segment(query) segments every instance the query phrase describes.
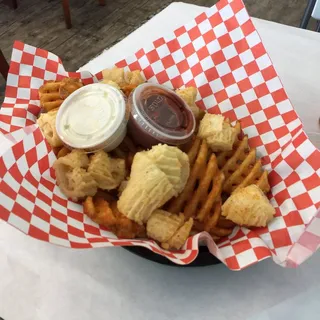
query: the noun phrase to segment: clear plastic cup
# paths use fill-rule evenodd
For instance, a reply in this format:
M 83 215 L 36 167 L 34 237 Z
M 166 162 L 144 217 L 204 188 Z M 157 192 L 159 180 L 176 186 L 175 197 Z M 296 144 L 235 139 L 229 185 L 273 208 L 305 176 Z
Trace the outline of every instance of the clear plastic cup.
M 107 84 L 95 83 L 83 87 L 74 92 L 63 102 L 58 111 L 56 122 L 56 130 L 60 138 L 67 147 L 73 149 L 82 149 L 88 152 L 94 152 L 102 149 L 106 151 L 110 151 L 116 148 L 122 141 L 126 134 L 126 127 L 127 123 L 126 114 L 126 100 L 122 93 L 117 89 Z
M 149 148 L 153 145 L 164 143 L 170 145 L 181 145 L 187 143 L 191 139 L 195 129 L 196 123 L 193 113 L 186 103 L 173 91 L 161 85 L 146 83 L 137 87 L 131 94 L 128 101 L 130 112 L 130 117 L 128 127 L 132 137 L 137 143 L 145 147 Z

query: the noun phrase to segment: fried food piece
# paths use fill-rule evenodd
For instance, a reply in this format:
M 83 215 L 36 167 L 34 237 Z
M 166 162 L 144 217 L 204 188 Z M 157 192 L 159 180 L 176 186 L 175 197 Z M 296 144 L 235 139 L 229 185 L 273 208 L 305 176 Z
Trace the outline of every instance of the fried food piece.
M 125 178 L 126 174 L 125 161 L 124 159 L 114 159 L 110 157 L 107 153 L 101 150 L 92 155 L 90 159 L 90 163 L 88 169 L 88 171 L 96 181 L 99 188 L 105 190 L 109 190 L 117 188 L 120 184 Z
M 177 215 L 163 210 L 158 209 L 154 211 L 147 222 L 146 228 L 148 237 L 156 240 L 161 243 L 169 241 L 175 233 L 184 223 L 184 215 L 182 214 Z
M 102 72 L 103 77 L 103 81 L 107 80 L 108 81 L 110 80 L 117 84 L 120 88 L 125 85 L 127 84 L 125 78 L 124 68 L 119 68 L 115 67 L 111 69 L 104 69 Z
M 129 96 L 133 90 L 138 86 L 134 84 L 127 84 L 129 85 L 124 85 L 121 89 L 127 98 L 128 96 L 129 98 Z
M 97 190 L 97 183 L 91 175 L 87 170 L 89 163 L 89 159 L 87 155 L 84 151 L 78 150 L 74 150 L 65 156 L 58 159 L 54 162 L 53 167 L 55 171 L 57 183 L 61 190 L 67 197 L 72 199 L 73 201 L 77 201 L 87 196 L 92 196 L 96 194 Z
M 238 140 L 235 144 L 233 150 L 220 153 L 217 156 L 218 165 L 225 176 L 225 182 L 223 187 L 223 191 L 230 194 L 238 188 L 246 187 L 251 184 L 256 184 L 262 191 L 266 193 L 270 191 L 270 186 L 268 182 L 268 173 L 262 169 L 262 165 L 261 160 L 256 160 L 256 149 L 250 149 L 248 143 L 248 137 L 244 136 L 243 140 Z
M 215 155 L 209 153 L 208 146 L 205 140 L 196 139 L 193 144 L 188 153 L 189 160 L 191 167 L 191 172 L 185 187 L 180 195 L 176 198 L 172 199 L 168 206 L 168 212 L 176 213 L 183 212 L 186 218 L 194 217 L 200 221 L 205 221 L 205 220 L 211 211 L 216 200 L 220 198 L 224 176 L 219 170 L 216 161 Z
M 180 89 L 176 90 L 176 93 L 185 101 L 192 111 L 194 115 L 196 120 L 201 120 L 205 114 L 205 112 L 199 108 L 197 106 L 195 102 L 196 100 L 197 93 L 197 89 L 193 87 L 186 87 L 188 88 Z
M 131 239 L 145 236 L 145 228 L 132 221 L 119 212 L 116 205 L 116 202 L 112 202 L 111 205 L 104 199 L 99 197 L 97 198 L 87 197 L 83 204 L 84 212 L 89 218 L 95 222 L 108 228 L 117 235 L 118 238 L 124 238 Z
M 83 86 L 83 84 L 80 79 L 74 78 L 64 78 L 61 82 L 59 90 L 59 92 L 61 99 L 65 99 L 72 93 Z
M 128 85 L 138 86 L 139 85 L 145 82 L 145 80 L 141 74 L 142 73 L 138 70 L 133 70 L 135 71 L 127 71 L 125 74 L 125 80 Z
M 59 108 L 65 98 L 73 92 L 83 86 L 81 80 L 76 78 L 65 78 L 61 81 L 48 81 L 43 85 L 39 89 L 40 106 L 47 112 L 53 109 Z
M 71 150 L 66 147 L 62 147 L 58 152 L 57 155 L 57 159 L 58 159 L 65 156 L 71 152 Z
M 139 70 L 124 72 L 124 69 L 115 67 L 111 69 L 106 69 L 102 71 L 103 77 L 102 83 L 105 83 L 113 86 L 117 88 L 122 90 L 124 94 L 128 97 L 133 90 L 139 85 L 145 82 L 145 80 L 142 76 Z
M 160 242 L 162 247 L 166 249 L 180 249 L 183 245 L 190 234 L 193 222 L 193 219 L 191 218 L 186 222 L 183 214 L 176 215 L 166 211 L 162 210 L 155 210 L 150 217 L 147 223 L 147 233 L 148 237 Z
M 103 225 L 109 228 L 115 227 L 117 220 L 110 207 L 108 202 L 102 198 L 96 198 L 94 202 L 93 199 L 90 195 L 83 203 L 84 213 L 92 220 L 98 224 Z
M 105 79 L 100 82 L 106 84 L 107 84 L 114 87 L 115 88 L 119 90 L 120 90 L 120 89 L 119 85 L 115 82 L 111 80 Z
M 235 225 L 234 223 L 222 217 L 221 216 L 221 207 L 222 203 L 221 200 L 217 200 L 214 205 L 212 212 L 205 220 L 204 222 L 201 222 L 197 220 L 194 223 L 194 231 L 199 232 L 205 231 L 209 233 L 212 237 L 214 240 L 218 240 L 221 237 L 227 236 L 231 234 Z
M 115 234 L 120 238 L 125 238 L 129 239 L 138 238 L 145 238 L 146 236 L 146 230 L 144 225 L 141 225 L 129 219 L 124 215 L 120 212 L 117 206 L 117 202 L 116 201 L 111 203 L 111 208 L 117 219 Z
M 270 203 L 268 199 L 257 185 L 249 185 L 249 186 L 242 188 L 237 189 L 225 202 L 222 207 L 222 215 L 228 219 L 239 225 L 244 225 L 250 227 L 264 227 L 272 220 L 275 213 L 275 210 Z
M 176 147 L 171 147 L 164 145 L 158 145 L 147 151 L 138 152 L 134 157 L 129 181 L 126 187 L 122 193 L 118 202 L 118 207 L 121 212 L 129 218 L 141 224 L 147 221 L 154 210 L 158 209 L 174 196 L 177 196 L 180 190 L 184 187 L 180 181 L 186 181 L 189 169 L 187 163 L 186 155 Z M 160 159 L 155 159 L 156 154 Z
M 167 250 L 179 250 L 184 244 L 188 238 L 192 229 L 193 223 L 193 219 L 189 217 L 189 220 L 184 223 L 168 241 L 169 242 L 163 243 L 161 245 L 162 247 Z
M 39 89 L 40 106 L 47 112 L 54 109 L 59 108 L 63 101 L 63 100 L 60 96 L 59 91 L 61 83 L 62 82 L 56 81 L 49 81 L 42 85 Z
M 157 166 L 160 170 L 164 172 L 175 190 L 176 193 L 175 196 L 179 194 L 184 188 L 189 177 L 190 172 L 190 168 L 188 156 L 176 147 L 172 147 L 165 145 L 158 145 L 153 147 L 148 152 L 148 156 Z
M 236 129 L 230 125 L 230 123 L 226 121 L 222 115 L 209 114 L 207 113 L 203 118 L 200 123 L 198 135 L 201 138 L 206 140 L 211 149 L 215 152 L 232 150 L 233 145 L 235 141 L 236 135 Z
M 54 109 L 46 113 L 41 113 L 40 117 L 36 120 L 42 132 L 49 144 L 53 147 L 61 147 L 63 144 L 57 133 L 56 128 L 56 118 L 58 110 L 59 109 Z

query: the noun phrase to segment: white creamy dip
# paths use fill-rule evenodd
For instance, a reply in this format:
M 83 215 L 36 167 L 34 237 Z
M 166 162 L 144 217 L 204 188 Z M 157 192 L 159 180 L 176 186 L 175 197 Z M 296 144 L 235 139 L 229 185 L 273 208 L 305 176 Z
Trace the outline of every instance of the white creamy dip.
M 59 109 L 57 116 L 56 126 L 57 132 L 63 142 L 68 146 L 74 148 L 89 149 L 89 151 L 94 151 L 94 149 L 105 149 L 109 151 L 115 148 L 120 144 L 126 133 L 126 129 L 125 110 L 126 110 L 125 99 L 121 92 L 112 86 L 105 84 L 96 83 L 89 85 L 83 87 L 71 94 L 63 103 Z

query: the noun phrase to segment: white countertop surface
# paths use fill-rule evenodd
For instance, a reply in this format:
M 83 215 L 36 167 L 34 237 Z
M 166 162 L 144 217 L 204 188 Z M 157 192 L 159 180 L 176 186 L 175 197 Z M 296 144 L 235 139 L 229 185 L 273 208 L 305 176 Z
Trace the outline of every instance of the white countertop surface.
M 0 220 L 0 316 L 7 320 L 90 320 L 115 319 L 119 320 L 140 319 L 165 320 L 169 319 L 182 320 L 200 319 L 231 320 L 248 319 L 252 320 L 287 319 L 294 320 L 319 318 L 317 304 L 320 297 L 320 285 L 318 281 L 320 273 L 320 255 L 317 253 L 297 269 L 285 269 L 275 264 L 269 259 L 239 272 L 231 272 L 223 265 L 199 268 L 181 268 L 162 266 L 135 256 L 121 248 L 104 248 L 92 250 L 72 250 L 55 246 L 35 240 L 26 236 Z M 320 34 L 254 19 L 257 28 L 294 105 L 298 110 L 307 131 L 319 133 L 318 120 L 319 114 L 317 102 L 320 98 L 317 81 L 320 70 L 318 59 L 320 51 Z M 107 67 L 165 33 L 186 22 L 201 12 L 203 8 L 180 3 L 174 3 L 117 45 L 89 63 L 84 69 L 95 72 Z M 305 51 L 297 52 L 298 43 Z

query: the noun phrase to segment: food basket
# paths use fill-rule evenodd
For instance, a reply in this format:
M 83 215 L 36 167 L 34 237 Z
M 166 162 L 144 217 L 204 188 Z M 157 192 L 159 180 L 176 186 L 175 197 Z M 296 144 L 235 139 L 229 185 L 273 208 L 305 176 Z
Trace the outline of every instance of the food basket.
M 0 130 L 12 145 L 0 158 L 0 218 L 30 236 L 43 241 L 70 248 L 95 248 L 117 246 L 137 246 L 146 248 L 180 265 L 190 264 L 198 255 L 200 242 L 206 245 L 210 253 L 232 270 L 239 270 L 267 258 L 284 267 L 296 267 L 316 251 L 320 242 L 320 151 L 314 147 L 303 130 L 302 123 L 293 108 L 273 65 L 241 0 L 222 0 L 188 23 L 117 63 L 117 67 L 141 71 L 148 82 L 162 84 L 170 88 L 193 86 L 198 89 L 197 105 L 211 113 L 221 113 L 232 121 L 240 120 L 245 133 L 249 136 L 250 147 L 255 147 L 265 169 L 269 171 L 269 180 L 271 187 L 269 198 L 276 211 L 275 219 L 265 228 L 249 229 L 237 226 L 231 235 L 216 243 L 204 232 L 189 238 L 182 249 L 177 251 L 166 251 L 152 240 L 133 240 L 119 239 L 111 233 L 84 216 L 82 206 L 67 199 L 57 187 L 52 165 L 56 157 L 35 122 L 40 109 L 39 104 L 38 89 L 45 81 L 61 79 L 65 77 L 79 77 L 86 84 L 97 82 L 103 77 L 101 73 L 94 75 L 84 71 L 77 73 L 65 71 L 61 59 L 54 54 L 18 41 L 14 43 L 4 102 L 0 112 Z

